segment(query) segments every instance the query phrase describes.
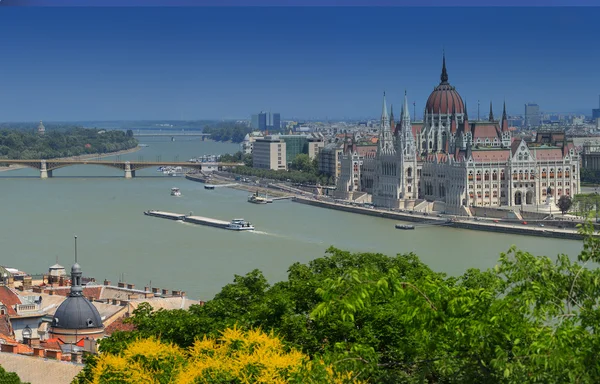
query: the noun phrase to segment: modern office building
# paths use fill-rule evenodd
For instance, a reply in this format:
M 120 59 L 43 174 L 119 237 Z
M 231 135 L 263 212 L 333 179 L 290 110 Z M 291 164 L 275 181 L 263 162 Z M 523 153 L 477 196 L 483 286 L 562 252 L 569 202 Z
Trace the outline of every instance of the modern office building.
M 263 138 L 259 138 L 254 141 L 253 150 L 253 168 L 276 170 L 285 170 L 287 165 L 286 158 L 286 142 L 275 135 L 270 135 Z
M 281 128 L 281 118 L 280 113 L 261 112 L 258 114 L 252 115 L 251 120 L 251 127 L 262 131 L 279 132 Z
M 258 129 L 259 127 L 259 119 L 258 114 L 253 114 L 251 117 L 251 128 L 254 129 Z
M 263 131 L 267 130 L 267 114 L 263 112 L 262 112 L 258 114 L 258 129 L 261 131 Z
M 343 143 L 330 143 L 332 144 L 325 145 L 319 152 L 317 156 L 318 162 L 318 166 L 319 172 L 330 176 L 334 177 L 336 183 L 341 173 L 341 158 L 343 151 Z
M 600 119 L 600 95 L 599 97 L 599 107 L 597 109 L 593 109 L 592 112 L 592 121 L 594 122 L 598 119 Z
M 534 103 L 525 103 L 525 127 L 529 128 L 533 128 L 541 126 L 541 117 L 540 112 L 539 105 Z

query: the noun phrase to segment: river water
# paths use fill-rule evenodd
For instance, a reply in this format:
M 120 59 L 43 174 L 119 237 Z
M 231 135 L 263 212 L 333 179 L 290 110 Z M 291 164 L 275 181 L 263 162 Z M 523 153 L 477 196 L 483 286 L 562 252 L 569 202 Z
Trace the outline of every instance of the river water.
M 125 281 L 140 287 L 150 284 L 154 287 L 183 290 L 193 299 L 208 300 L 233 278 L 233 274 L 244 274 L 257 267 L 272 282 L 285 279 L 287 268 L 294 262 L 305 262 L 323 255 L 330 245 L 352 251 L 379 252 L 390 255 L 413 252 L 435 270 L 458 275 L 469 267 L 488 268 L 495 265 L 500 252 L 506 251 L 512 244 L 538 255 L 556 256 L 559 252 L 577 256 L 582 242 L 491 233 L 440 227 L 423 227 L 410 232 L 394 229 L 395 221 L 314 207 L 283 200 L 266 205 L 247 204 L 247 192 L 224 188 L 206 191 L 202 184 L 180 178 L 164 176 L 153 168 L 138 171 L 135 179 L 125 180 L 120 170 L 94 165 L 81 165 L 54 170 L 54 178 L 41 180 L 37 170 L 23 169 L 0 173 L 0 191 L 2 198 L 0 221 L 0 264 L 33 273 L 42 273 L 57 260 L 69 269 L 74 257 L 73 235 L 78 235 L 78 256 L 85 275 L 117 282 L 122 275 Z M 150 145 L 137 152 L 120 156 L 121 160 L 149 160 L 182 161 L 204 154 L 232 153 L 238 150 L 239 145 L 182 138 L 173 142 L 164 137 L 139 140 Z M 143 211 L 150 209 L 187 213 L 226 220 L 243 216 L 257 227 L 255 232 L 236 232 L 144 216 Z M 170 187 L 179 187 L 183 194 L 178 198 L 170 196 Z

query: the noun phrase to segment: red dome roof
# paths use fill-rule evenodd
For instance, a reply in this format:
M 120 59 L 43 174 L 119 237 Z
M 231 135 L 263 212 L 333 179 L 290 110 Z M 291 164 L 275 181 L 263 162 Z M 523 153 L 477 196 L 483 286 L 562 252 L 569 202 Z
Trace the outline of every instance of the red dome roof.
M 445 64 L 445 56 L 444 58 L 440 84 L 438 85 L 430 95 L 427 101 L 425 109 L 428 113 L 440 114 L 465 113 L 465 109 L 463 101 L 461 97 L 454 87 L 448 83 L 448 76 Z

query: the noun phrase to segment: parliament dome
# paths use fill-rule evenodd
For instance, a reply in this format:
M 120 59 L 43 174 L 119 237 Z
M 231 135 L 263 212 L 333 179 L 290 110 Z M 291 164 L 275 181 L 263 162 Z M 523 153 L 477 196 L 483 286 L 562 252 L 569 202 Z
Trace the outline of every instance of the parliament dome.
M 441 114 L 450 114 L 454 113 L 459 114 L 465 113 L 465 108 L 464 103 L 461 97 L 454 87 L 449 84 L 445 61 L 445 55 L 444 57 L 440 83 L 430 95 L 427 101 L 425 109 L 426 113 Z

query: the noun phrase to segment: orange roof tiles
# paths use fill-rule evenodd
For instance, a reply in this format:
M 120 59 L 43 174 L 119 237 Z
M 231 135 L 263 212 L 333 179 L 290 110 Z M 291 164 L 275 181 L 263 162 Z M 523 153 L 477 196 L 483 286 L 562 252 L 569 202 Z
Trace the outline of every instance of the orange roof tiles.
M 12 316 L 16 315 L 16 311 L 13 309 L 14 305 L 21 304 L 21 301 L 16 293 L 6 286 L 0 286 L 0 303 L 4 304 L 7 308 L 7 313 Z

